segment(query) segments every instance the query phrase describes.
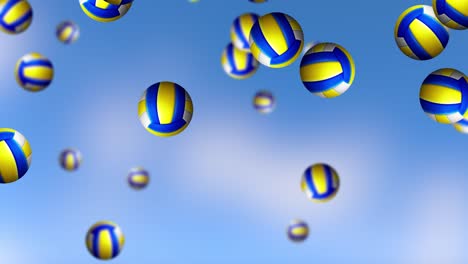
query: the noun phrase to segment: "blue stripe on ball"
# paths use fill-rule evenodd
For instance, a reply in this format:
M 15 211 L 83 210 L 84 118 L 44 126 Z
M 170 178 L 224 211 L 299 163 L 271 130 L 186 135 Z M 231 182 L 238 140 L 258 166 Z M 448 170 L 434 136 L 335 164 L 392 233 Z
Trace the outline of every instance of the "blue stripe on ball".
M 263 53 L 268 57 L 271 58 L 278 56 L 278 55 L 272 48 L 266 39 L 262 32 L 260 27 L 260 23 L 257 21 L 252 28 L 250 34 L 256 37 L 254 37 L 254 41 L 258 47 L 261 51 Z
M 308 168 L 305 172 L 305 179 L 307 184 L 307 188 L 311 191 L 312 195 L 312 198 L 316 196 L 318 193 L 312 180 L 312 172 L 311 168 Z
M 314 82 L 304 82 L 305 87 L 311 92 L 313 93 L 317 93 L 322 92 L 328 90 L 332 87 L 336 87 L 338 85 L 343 82 L 343 74 L 341 73 L 331 78 Z
M 351 75 L 352 71 L 352 67 L 350 63 L 349 59 L 345 53 L 342 50 L 338 48 L 334 48 L 334 54 L 339 62 L 340 62 L 342 69 L 342 74 L 343 79 L 346 83 L 350 83 Z
M 431 74 L 424 80 L 423 84 L 428 84 L 439 85 L 439 86 L 451 88 L 455 90 L 460 91 L 459 87 L 463 87 L 464 79 L 462 78 L 458 80 L 454 79 L 450 77 L 446 76 Z
M 152 123 L 147 127 L 150 129 L 158 132 L 165 133 L 170 133 L 178 130 L 183 127 L 186 123 L 186 121 L 182 119 L 182 120 L 177 121 L 170 124 L 166 124 Z
M 236 36 L 240 39 L 243 44 L 244 45 L 249 42 L 244 35 L 242 31 L 241 22 L 240 24 L 240 19 L 236 19 L 234 26 L 234 29 Z
M 99 232 L 98 232 L 95 230 L 94 229 L 92 233 L 93 235 L 93 239 L 92 243 L 93 243 L 92 247 L 93 255 L 95 256 L 99 256 Z
M 287 19 L 284 14 L 280 13 L 273 13 L 271 14 L 280 28 L 285 40 L 286 40 L 287 46 L 288 47 L 291 45 L 293 40 L 295 40 L 294 32 L 293 31 L 288 20 Z
M 119 244 L 118 239 L 115 233 L 113 232 L 110 233 L 112 244 L 112 258 L 116 257 L 119 253 Z
M 423 9 L 421 8 L 419 8 L 412 11 L 405 15 L 405 16 L 400 23 L 397 33 L 397 36 L 400 37 L 404 37 L 409 29 L 409 25 L 417 18 L 422 15 L 423 15 Z
M 13 138 L 14 137 L 14 133 L 12 132 L 0 132 L 0 141 L 8 140 Z
M 332 52 L 321 52 L 317 53 L 313 53 L 305 55 L 302 61 L 301 66 L 323 62 L 331 62 L 336 61 L 336 58 Z
M 90 1 L 83 3 L 83 6 L 92 14 L 98 17 L 106 19 L 113 18 L 120 16 L 120 12 L 118 11 L 117 6 L 110 4 L 108 8 L 106 9 L 102 9 L 95 6 L 94 5 L 93 1 Z
M 294 40 L 294 42 L 288 49 L 285 53 L 281 54 L 281 56 L 272 58 L 271 60 L 271 64 L 281 64 L 286 62 L 293 58 L 298 51 L 301 45 L 301 41 L 299 40 Z
M 449 35 L 447 31 L 443 25 L 435 18 L 425 15 L 417 18 L 433 31 L 439 40 L 443 47 L 447 47 L 446 46 L 449 40 Z
M 159 87 L 159 82 L 158 84 L 154 84 L 147 89 L 146 98 L 146 103 L 147 107 L 146 107 L 149 118 L 151 124 L 156 123 L 160 124 L 159 123 L 159 117 L 157 111 L 157 99 Z
M 10 10 L 13 6 L 14 6 L 19 2 L 21 1 L 19 0 L 10 0 L 12 1 L 7 1 L 0 13 L 0 17 L 4 17 L 6 13 L 7 14 Z
M 183 117 L 185 109 L 185 90 L 179 85 L 174 83 L 175 97 L 174 112 L 173 117 L 171 123 L 177 120 L 179 120 L 183 119 Z
M 325 193 L 321 195 L 320 194 L 320 198 L 326 198 L 333 193 L 334 190 L 333 185 L 333 175 L 330 167 L 328 166 L 323 166 L 325 173 L 327 184 L 327 189 Z
M 13 155 L 17 168 L 17 174 L 19 179 L 22 176 L 27 172 L 28 168 L 27 158 L 26 158 L 25 154 L 21 148 L 16 141 L 12 139 L 7 139 L 9 140 L 5 140 L 5 141 Z
M 404 38 L 411 50 L 419 59 L 423 60 L 427 60 L 432 58 L 421 46 L 417 41 L 412 32 L 410 31 L 409 26 L 415 19 L 419 19 L 423 14 L 423 8 L 419 8 L 412 11 L 407 14 L 401 21 L 397 32 L 397 36 Z
M 408 33 L 405 39 L 406 42 L 410 48 L 410 49 L 416 56 L 418 58 L 421 60 L 428 60 L 432 58 L 432 57 L 421 45 L 416 39 L 413 33 L 414 32 L 412 32 L 408 30 Z
M 464 15 L 457 10 L 452 7 L 447 5 L 447 8 L 445 9 L 440 9 L 438 10 L 443 10 L 443 13 L 447 15 L 450 19 L 456 22 L 456 23 L 468 28 L 468 17 Z M 443 6 L 442 1 L 437 1 L 438 3 L 439 4 Z
M 457 104 L 443 104 L 443 105 L 435 103 L 420 99 L 420 103 L 425 112 L 436 114 L 450 114 L 459 111 L 461 105 Z

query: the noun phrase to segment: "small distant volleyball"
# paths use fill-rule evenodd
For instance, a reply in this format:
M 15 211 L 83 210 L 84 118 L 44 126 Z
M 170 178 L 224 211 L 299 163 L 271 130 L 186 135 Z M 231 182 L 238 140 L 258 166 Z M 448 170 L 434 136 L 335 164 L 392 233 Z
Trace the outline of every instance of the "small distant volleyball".
M 454 124 L 454 128 L 459 132 L 464 134 L 468 134 L 468 118 L 465 118 L 461 120 Z
M 303 49 L 303 41 L 304 37 L 302 29 L 298 22 L 293 18 L 283 13 L 274 12 L 265 15 L 259 18 L 250 31 L 249 44 L 250 42 L 250 49 L 255 58 L 264 65 L 273 68 L 280 68 L 285 67 L 294 62 L 301 53 Z
M 231 77 L 235 79 L 246 79 L 250 77 L 257 71 L 259 64 L 257 60 L 253 56 L 250 52 L 243 51 L 236 48 L 234 46 L 231 42 L 223 51 L 221 58 L 221 63 L 224 71 Z
M 181 86 L 172 82 L 159 82 L 152 85 L 147 89 L 145 91 L 139 102 L 138 109 L 138 115 L 141 123 L 145 128 L 146 130 L 155 135 L 163 137 L 175 136 L 187 128 L 192 118 L 193 110 L 193 106 L 191 98 L 187 91 Z
M 467 113 L 468 105 L 468 87 L 467 80 L 464 74 L 457 70 L 449 68 L 444 68 L 433 72 L 425 78 L 420 89 L 420 104 L 424 112 L 432 119 L 440 123 L 447 124 L 453 124 L 463 119 L 464 115 Z
M 70 44 L 75 42 L 78 38 L 80 33 L 78 25 L 71 21 L 62 21 L 57 27 L 56 31 L 56 35 L 59 41 L 66 44 Z
M 99 221 L 90 228 L 87 233 L 86 238 L 86 245 L 89 253 L 98 259 L 105 260 L 112 259 L 119 255 L 123 248 L 125 240 L 122 232 L 119 226 L 112 222 L 108 221 Z
M 301 184 L 301 188 L 302 190 L 310 200 L 318 202 L 324 202 L 330 200 L 335 196 L 338 191 L 340 184 L 339 176 L 335 170 L 331 166 L 327 164 L 319 163 L 311 166 L 306 169 L 302 177 Z
M 68 148 L 68 149 L 63 150 L 60 154 L 59 158 L 59 162 L 62 168 L 68 171 L 74 171 L 78 169 L 81 164 L 82 160 L 82 157 L 81 152 L 75 149 Z
M 435 13 L 438 19 L 446 26 L 450 28 L 460 30 L 468 28 L 468 0 L 434 0 L 432 5 Z
M 149 181 L 149 175 L 148 171 L 141 167 L 135 167 L 130 170 L 128 174 L 128 182 L 130 186 L 134 189 L 139 190 L 143 189 L 148 185 Z
M 264 90 L 257 92 L 254 97 L 253 104 L 255 109 L 259 112 L 263 114 L 271 113 L 274 109 L 276 104 L 275 99 L 272 93 L 268 91 Z
M 231 27 L 230 33 L 232 43 L 236 48 L 241 50 L 250 52 L 249 38 L 251 29 L 254 24 L 258 19 L 259 15 L 252 13 L 245 13 L 236 18 L 233 23 Z
M 24 0 L 0 0 L 0 30 L 10 34 L 17 34 L 25 31 L 30 25 L 32 21 L 33 16 L 33 12 L 31 7 L 28 1 Z
M 249 2 L 256 3 L 263 3 L 268 1 L 266 0 L 249 0 Z
M 31 164 L 31 159 L 32 151 L 29 143 L 25 137 L 19 132 L 13 129 L 7 128 L 0 128 L 0 183 L 9 183 L 17 181 L 26 174 Z
M 80 0 L 80 5 L 85 14 L 94 20 L 101 22 L 109 22 L 117 20 L 123 16 L 127 13 L 131 6 L 133 1 L 127 1 L 121 0 L 123 1 L 111 0 Z M 119 4 L 111 4 L 113 3 L 117 3 L 122 2 Z
M 52 81 L 54 75 L 54 71 L 52 63 L 47 58 L 42 55 L 38 53 L 29 53 L 19 59 L 16 65 L 15 72 L 16 79 L 19 85 L 25 89 L 29 91 L 35 92 L 43 90 L 49 86 Z
M 394 34 L 396 42 L 400 50 L 408 57 L 418 60 L 429 60 L 439 55 L 445 48 L 449 40 L 449 33 L 447 28 L 437 19 L 431 6 L 425 5 L 416 5 L 403 12 L 398 19 L 395 27 Z
M 306 222 L 303 221 L 298 219 L 294 219 L 296 220 L 291 221 L 287 229 L 287 235 L 289 239 L 293 242 L 302 242 L 307 239 L 307 238 L 309 234 L 309 228 Z
M 300 73 L 301 79 L 305 87 L 312 93 L 321 97 L 328 98 L 336 97 L 346 92 L 354 81 L 355 73 L 355 64 L 351 56 L 347 50 L 338 44 L 332 43 L 319 43 L 308 50 L 302 59 L 300 66 Z

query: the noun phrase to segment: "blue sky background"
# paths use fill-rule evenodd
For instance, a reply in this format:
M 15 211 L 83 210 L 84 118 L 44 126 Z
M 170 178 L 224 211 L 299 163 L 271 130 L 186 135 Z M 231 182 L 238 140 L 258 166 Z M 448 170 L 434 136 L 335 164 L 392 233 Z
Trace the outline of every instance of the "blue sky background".
M 111 220 L 119 224 L 126 237 L 125 250 L 111 263 L 291 263 L 308 261 L 318 263 L 466 263 L 468 259 L 466 188 L 468 167 L 466 156 L 468 136 L 459 133 L 449 126 L 433 122 L 421 110 L 418 97 L 420 84 L 429 73 L 442 67 L 451 67 L 467 73 L 466 54 L 468 31 L 451 30 L 449 44 L 442 54 L 430 61 L 415 61 L 403 55 L 396 46 L 393 36 L 394 25 L 401 12 L 413 5 L 432 2 L 395 0 L 383 3 L 367 0 L 346 1 L 272 0 L 264 4 L 254 4 L 247 1 L 205 0 L 192 4 L 185 1 L 137 0 L 123 19 L 109 23 L 94 22 L 81 11 L 77 0 L 29 0 L 35 12 L 33 22 L 27 31 L 19 35 L 0 34 L 0 104 L 2 108 L 0 126 L 17 129 L 30 141 L 33 152 L 31 169 L 20 181 L 0 186 L 0 199 L 4 201 L 0 215 L 0 263 L 24 264 L 81 263 L 102 263 L 87 252 L 83 241 L 88 228 L 98 220 Z M 356 79 L 350 89 L 339 98 L 325 99 L 309 94 L 299 79 L 299 59 L 287 68 L 271 69 L 262 66 L 252 78 L 240 81 L 226 76 L 220 64 L 221 51 L 229 42 L 229 29 L 236 16 L 246 12 L 262 15 L 274 11 L 284 12 L 295 18 L 303 28 L 306 42 L 317 40 L 335 42 L 345 47 L 356 62 Z M 145 131 L 137 118 L 137 103 L 144 90 L 153 83 L 165 80 L 176 82 L 185 87 L 192 97 L 195 111 L 191 124 L 183 133 L 171 138 L 158 138 Z M 330 163 L 341 176 L 341 188 L 334 200 L 324 204 L 310 203 L 298 187 L 304 168 L 318 162 Z M 55 78 L 47 89 L 39 93 L 30 93 L 19 87 L 14 78 L 14 65 L 21 56 L 34 51 L 47 56 L 55 66 Z M 68 18 L 80 25 L 81 35 L 77 42 L 67 47 L 55 38 L 55 25 Z M 251 105 L 253 95 L 260 89 L 269 89 L 277 98 L 277 109 L 268 116 L 258 114 Z M 310 237 L 302 244 L 292 244 L 284 234 L 289 221 L 299 217 L 310 224 Z M 150 171 L 151 181 L 147 189 L 139 192 L 130 189 L 126 183 L 126 172 L 139 164 Z M 70 173 L 59 167 L 58 154 L 68 146 L 81 150 L 84 162 L 78 171 Z

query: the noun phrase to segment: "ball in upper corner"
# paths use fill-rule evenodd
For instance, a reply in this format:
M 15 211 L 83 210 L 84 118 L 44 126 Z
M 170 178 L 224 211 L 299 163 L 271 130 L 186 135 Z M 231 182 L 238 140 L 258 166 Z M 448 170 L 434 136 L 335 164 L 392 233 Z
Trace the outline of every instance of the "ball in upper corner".
M 234 20 L 230 31 L 231 41 L 234 46 L 238 49 L 243 51 L 250 52 L 250 46 L 249 41 L 250 31 L 252 27 L 259 17 L 259 15 L 252 13 L 246 13 L 241 15 Z
M 408 57 L 418 60 L 429 60 L 439 55 L 445 48 L 449 40 L 449 34 L 448 29 L 437 19 L 432 7 L 427 5 L 416 5 L 405 10 L 398 19 L 394 31 L 394 36 L 399 49 Z
M 38 53 L 29 53 L 20 58 L 16 64 L 15 75 L 17 82 L 20 86 L 26 90 L 33 92 L 41 91 L 48 87 L 52 81 L 54 74 L 54 69 L 51 61 L 42 55 Z
M 113 4 L 110 2 L 120 2 L 120 1 L 102 0 L 80 0 L 80 5 L 82 9 L 86 15 L 94 20 L 101 22 L 109 22 L 114 21 L 120 18 L 126 14 L 130 8 L 133 1 L 121 1 L 123 3 L 119 4 Z
M 303 174 L 301 181 L 301 189 L 311 201 L 322 202 L 328 201 L 335 197 L 340 185 L 339 177 L 337 173 L 334 168 L 327 164 L 319 163 L 311 166 L 306 169 Z
M 354 81 L 355 73 L 355 63 L 350 54 L 346 49 L 339 45 L 334 43 L 319 43 L 308 50 L 301 60 L 300 69 L 300 73 L 301 79 L 305 87 L 312 93 L 321 97 L 328 98 L 336 97 L 346 92 Z
M 62 21 L 57 27 L 56 31 L 56 35 L 58 40 L 65 44 L 71 44 L 75 42 L 78 39 L 80 32 L 79 28 L 77 24 L 71 21 Z
M 257 60 L 253 56 L 250 52 L 243 51 L 238 49 L 230 42 L 227 47 L 223 51 L 221 58 L 221 62 L 224 72 L 234 79 L 246 79 L 250 77 L 257 71 L 259 64 Z
M 287 229 L 287 235 L 290 241 L 295 242 L 302 242 L 306 240 L 309 234 L 309 228 L 306 222 L 302 221 L 304 220 L 294 219 L 296 220 L 292 220 Z
M 130 170 L 128 174 L 128 183 L 133 189 L 138 190 L 144 189 L 148 184 L 149 182 L 149 175 L 148 171 L 141 167 L 135 167 Z
M 433 0 L 432 6 L 435 14 L 440 22 L 441 22 L 446 26 L 452 29 L 462 30 L 468 28 L 468 0 Z
M 193 106 L 191 98 L 188 92 L 181 86 L 172 82 L 159 82 L 146 89 L 139 102 L 138 109 L 138 115 L 141 123 L 145 128 L 146 130 L 155 135 L 163 137 L 167 137 L 176 135 L 184 131 L 191 121 L 193 112 Z
M 25 31 L 30 25 L 32 21 L 33 16 L 33 12 L 31 6 L 28 1 L 24 0 L 0 0 L 0 30 L 1 30 L 9 34 L 17 34 Z
M 467 111 L 468 107 L 468 86 L 466 76 L 461 72 L 455 69 L 449 68 L 444 68 L 435 71 L 428 75 L 423 82 L 420 89 L 420 104 L 423 110 L 429 117 L 437 122 L 445 124 L 453 124 L 463 119 L 465 114 L 468 117 Z
M 298 22 L 290 16 L 283 13 L 274 12 L 261 16 L 253 26 L 250 32 L 249 42 L 251 51 L 254 56 L 259 62 L 268 67 L 275 68 L 280 68 L 285 67 L 294 62 L 301 53 L 303 49 L 303 41 L 304 37 L 302 29 Z
M 276 105 L 275 99 L 272 93 L 268 91 L 264 90 L 257 92 L 254 97 L 253 102 L 254 107 L 259 113 L 266 114 L 271 113 L 274 109 Z
M 81 164 L 82 160 L 82 157 L 81 152 L 75 149 L 68 148 L 68 149 L 63 150 L 60 154 L 59 158 L 59 162 L 62 168 L 68 171 L 74 171 L 78 169 Z
M 9 183 L 17 181 L 25 175 L 31 164 L 32 151 L 28 140 L 19 132 L 13 129 L 7 128 L 0 128 L 0 183 Z
M 124 236 L 119 226 L 113 222 L 107 221 L 100 221 L 91 226 L 86 235 L 85 241 L 88 250 L 91 255 L 98 259 L 105 260 L 113 259 L 118 256 L 121 252 L 123 248 L 125 240 Z

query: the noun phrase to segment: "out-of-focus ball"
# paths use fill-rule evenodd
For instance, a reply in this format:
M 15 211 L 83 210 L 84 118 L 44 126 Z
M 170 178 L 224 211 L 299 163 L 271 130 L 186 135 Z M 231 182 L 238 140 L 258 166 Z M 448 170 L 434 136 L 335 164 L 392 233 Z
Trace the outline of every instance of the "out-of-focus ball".
M 435 13 L 438 19 L 446 26 L 450 28 L 459 30 L 468 28 L 468 0 L 434 0 L 432 5 Z
M 133 1 L 124 1 L 122 0 L 122 4 L 113 4 L 110 2 L 118 2 L 120 1 L 106 0 L 80 0 L 80 5 L 85 14 L 94 20 L 101 22 L 109 22 L 114 21 L 120 18 L 126 14 L 130 8 Z
M 81 152 L 75 149 L 66 149 L 61 152 L 61 153 L 59 157 L 59 162 L 62 168 L 68 171 L 74 171 L 78 169 L 81 164 L 82 160 L 82 157 Z
M 287 229 L 287 234 L 289 239 L 294 242 L 302 242 L 307 239 L 307 238 L 309 234 L 309 228 L 306 222 L 303 221 L 298 219 L 294 219 L 296 220 L 291 221 Z
M 265 15 L 259 18 L 250 31 L 250 36 L 249 40 L 251 52 L 258 61 L 264 65 L 273 68 L 280 68 L 288 66 L 295 61 L 302 51 L 303 47 L 303 41 L 304 37 L 302 29 L 298 22 L 293 18 L 286 14 L 274 12 Z
M 234 46 L 238 49 L 245 51 L 250 52 L 249 38 L 251 29 L 254 24 L 258 19 L 259 15 L 252 13 L 245 13 L 236 18 L 233 23 L 230 30 L 231 34 L 231 41 Z
M 17 181 L 26 174 L 31 164 L 32 151 L 29 143 L 23 135 L 14 129 L 6 128 L 0 128 L 0 183 L 9 183 Z
M 257 60 L 253 56 L 250 52 L 243 51 L 236 48 L 230 43 L 223 51 L 221 58 L 221 63 L 224 70 L 230 77 L 237 79 L 245 79 L 250 77 L 257 71 L 259 64 Z
M 58 40 L 66 44 L 70 44 L 75 42 L 78 38 L 80 33 L 78 25 L 71 21 L 63 21 L 57 26 L 56 33 Z
M 122 232 L 119 226 L 112 222 L 108 221 L 99 221 L 92 226 L 87 233 L 86 238 L 86 245 L 88 250 L 92 255 L 98 259 L 105 260 L 112 259 L 119 255 L 123 248 L 125 240 Z
M 304 54 L 314 46 L 320 43 L 319 41 L 314 41 L 310 42 L 305 45 L 304 44 L 303 53 Z
M 432 119 L 440 123 L 447 124 L 452 124 L 462 120 L 468 108 L 468 87 L 467 80 L 464 74 L 457 70 L 449 68 L 444 68 L 435 71 L 425 78 L 420 89 L 420 104 L 425 113 Z
M 274 97 L 272 93 L 268 91 L 263 90 L 258 92 L 257 92 L 254 97 L 253 104 L 255 109 L 259 112 L 263 114 L 271 113 L 274 109 L 276 104 Z
M 402 52 L 409 57 L 418 60 L 429 60 L 439 55 L 445 48 L 449 40 L 449 33 L 447 28 L 437 19 L 431 6 L 425 5 L 416 5 L 403 12 L 398 19 L 395 27 L 394 34 L 397 45 Z
M 332 199 L 336 194 L 339 188 L 340 184 L 339 176 L 335 170 L 330 166 L 326 164 L 321 163 L 315 164 L 306 169 L 302 177 L 301 184 L 301 189 L 307 196 L 310 200 L 318 202 L 324 202 Z
M 144 93 L 139 102 L 138 109 L 138 113 L 141 124 L 145 127 L 146 130 L 155 135 L 163 137 L 175 136 L 187 128 L 192 118 L 193 110 L 193 106 L 191 98 L 187 91 L 184 88 L 177 84 L 172 82 L 160 82 L 150 86 Z
M 319 43 L 308 50 L 302 59 L 300 67 L 300 73 L 301 79 L 305 87 L 312 93 L 321 97 L 328 98 L 332 98 L 340 95 L 347 91 L 353 82 L 355 75 L 355 65 L 351 56 L 348 51 L 338 44 L 330 43 Z
M 140 167 L 135 167 L 130 170 L 128 176 L 128 182 L 131 187 L 137 190 L 143 189 L 144 188 L 148 185 L 149 181 L 149 174 L 144 168 Z
M 15 72 L 16 79 L 19 85 L 25 89 L 29 91 L 35 92 L 40 91 L 48 87 L 52 81 L 54 73 L 53 65 L 47 58 L 42 55 L 38 53 L 30 53 L 25 55 L 19 59 L 16 65 Z
M 28 1 L 24 0 L 0 0 L 0 30 L 10 34 L 17 34 L 22 32 L 26 30 L 30 25 L 32 21 L 33 16 L 33 12 L 31 7 Z

